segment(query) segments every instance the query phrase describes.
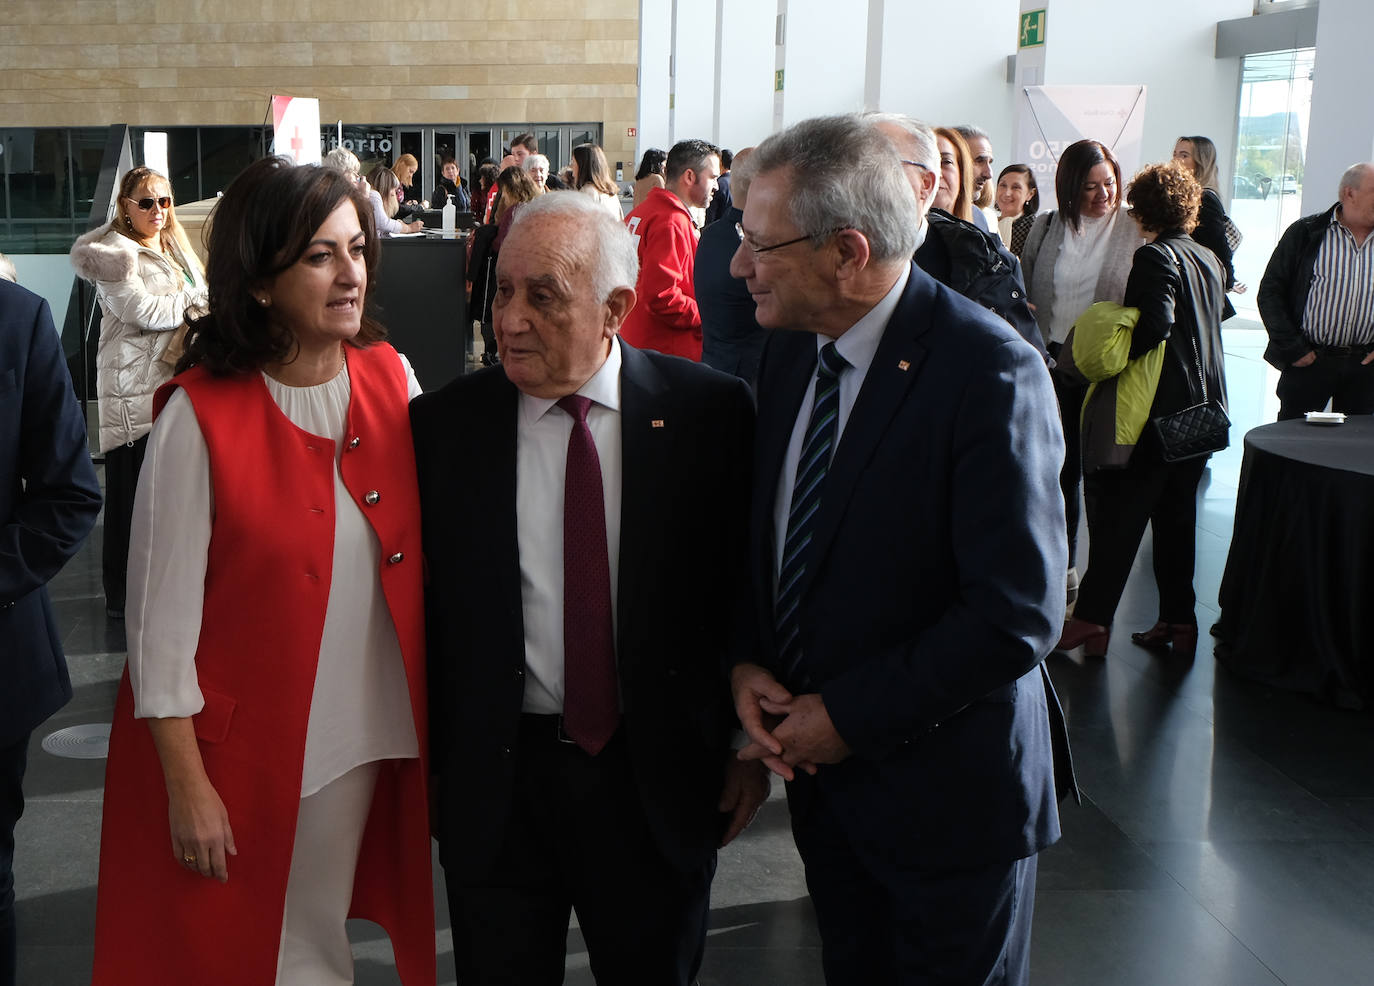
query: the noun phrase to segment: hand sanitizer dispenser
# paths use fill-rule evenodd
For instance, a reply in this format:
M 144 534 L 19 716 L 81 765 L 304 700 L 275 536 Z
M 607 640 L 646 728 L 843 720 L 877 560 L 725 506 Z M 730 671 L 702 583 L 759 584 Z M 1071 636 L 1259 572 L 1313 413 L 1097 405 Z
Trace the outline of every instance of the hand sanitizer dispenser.
M 442 229 L 443 233 L 446 238 L 452 238 L 455 232 L 456 224 L 456 205 L 451 197 L 442 209 Z

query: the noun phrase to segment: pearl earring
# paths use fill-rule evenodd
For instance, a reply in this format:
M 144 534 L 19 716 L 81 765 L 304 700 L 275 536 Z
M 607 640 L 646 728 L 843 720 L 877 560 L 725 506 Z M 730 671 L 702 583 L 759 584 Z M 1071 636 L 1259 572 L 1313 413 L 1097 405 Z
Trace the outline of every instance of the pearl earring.
M 261 306 L 266 307 L 270 306 L 270 297 L 266 296 L 259 296 L 257 300 Z

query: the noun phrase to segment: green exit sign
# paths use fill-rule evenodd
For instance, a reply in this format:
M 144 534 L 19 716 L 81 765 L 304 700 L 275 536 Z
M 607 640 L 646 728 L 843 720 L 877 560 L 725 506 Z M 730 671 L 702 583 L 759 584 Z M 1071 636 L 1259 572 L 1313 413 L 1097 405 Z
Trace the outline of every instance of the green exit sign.
M 1021 12 L 1018 45 L 1019 49 L 1041 46 L 1045 44 L 1046 9 Z
M 775 70 L 775 83 L 774 92 L 782 92 L 784 89 L 784 70 Z

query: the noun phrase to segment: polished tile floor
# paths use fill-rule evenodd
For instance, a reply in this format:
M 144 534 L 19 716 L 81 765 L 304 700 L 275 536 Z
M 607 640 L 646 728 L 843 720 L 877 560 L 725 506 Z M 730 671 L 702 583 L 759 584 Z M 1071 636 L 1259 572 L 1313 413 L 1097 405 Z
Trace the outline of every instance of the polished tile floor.
M 1342 711 L 1236 679 L 1213 662 L 1209 637 L 1190 666 L 1134 648 L 1124 630 L 1150 626 L 1156 614 L 1147 538 L 1117 618 L 1120 629 L 1105 663 L 1055 655 L 1049 663 L 1068 714 L 1084 803 L 1064 808 L 1064 839 L 1041 857 L 1032 974 L 1037 984 L 1143 986 L 1170 984 L 1327 986 L 1374 982 L 1374 717 Z M 99 531 L 53 586 L 76 690 L 75 699 L 34 736 L 16 867 L 20 928 L 20 982 L 28 986 L 66 986 L 89 982 L 103 762 L 59 759 L 40 750 L 42 735 L 68 725 L 108 721 L 124 656 L 122 626 L 106 622 L 99 594 Z M 749 831 L 720 857 L 703 985 L 822 984 L 817 935 L 779 788 Z M 1273 375 L 1262 362 L 1263 332 L 1230 328 L 1225 335 L 1236 447 L 1214 458 L 1204 479 L 1198 533 L 1199 624 L 1210 626 L 1230 535 L 1243 429 L 1274 419 Z M 396 984 L 389 945 L 378 928 L 361 922 L 354 927 L 358 984 Z M 454 983 L 448 921 L 439 892 L 439 982 Z M 568 983 L 592 983 L 581 941 L 575 932 L 570 940 Z

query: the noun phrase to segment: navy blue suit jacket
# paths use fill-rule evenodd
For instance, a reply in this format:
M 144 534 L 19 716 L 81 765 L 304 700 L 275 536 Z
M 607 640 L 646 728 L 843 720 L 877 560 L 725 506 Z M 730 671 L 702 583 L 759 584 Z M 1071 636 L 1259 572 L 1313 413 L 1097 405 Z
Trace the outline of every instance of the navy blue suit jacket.
M 102 500 L 87 445 L 86 430 L 47 303 L 39 296 L 0 278 L 0 747 L 16 743 L 70 699 L 71 688 L 46 584 L 75 553 L 93 526 Z
M 912 267 L 909 284 L 886 330 L 834 454 L 804 575 L 800 637 L 807 672 L 852 756 L 790 786 L 794 812 L 803 812 L 813 784 L 821 788 L 853 837 L 900 865 L 944 868 L 1016 860 L 1059 838 L 1049 700 L 1039 665 L 1059 636 L 1063 621 L 1064 507 L 1057 480 L 1065 451 L 1052 387 L 1040 356 L 1003 321 Z M 774 503 L 786 446 L 817 359 L 816 338 L 805 332 L 774 332 L 763 355 L 757 387 L 759 405 L 750 545 L 758 636 L 764 664 L 778 673 L 773 645 Z
M 730 275 L 729 266 L 740 242 L 734 225 L 742 219 L 742 211 L 732 207 L 725 212 L 720 221 L 707 226 L 701 233 L 694 264 L 694 289 L 701 316 L 703 340 L 702 362 L 714 368 L 753 382 L 767 334 L 755 321 L 756 304 L 744 281 Z

